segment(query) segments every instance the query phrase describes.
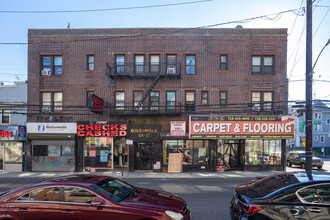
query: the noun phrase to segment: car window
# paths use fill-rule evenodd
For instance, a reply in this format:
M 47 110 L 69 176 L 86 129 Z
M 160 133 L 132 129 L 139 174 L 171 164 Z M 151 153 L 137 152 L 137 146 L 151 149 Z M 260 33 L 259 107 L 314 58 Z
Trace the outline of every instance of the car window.
M 60 201 L 60 191 L 58 187 L 46 187 L 48 188 L 43 188 L 29 192 L 30 193 L 25 194 L 17 199 L 15 200 L 18 201 Z
M 98 196 L 91 192 L 87 190 L 81 188 L 71 187 L 65 187 L 64 190 L 64 198 L 65 202 L 76 203 L 83 203 L 90 204 L 92 200 L 93 200 L 99 197 Z
M 328 185 L 321 185 L 316 187 L 316 192 L 318 196 L 319 196 L 323 203 L 325 203 L 330 204 L 330 184 L 326 184 Z
M 299 189 L 296 193 L 297 196 L 302 202 L 307 203 L 323 203 L 321 198 L 317 192 L 316 188 L 313 186 L 314 187 L 310 187 Z
M 296 193 L 295 195 L 296 190 L 289 190 L 291 191 L 286 191 L 281 194 L 281 195 L 274 199 L 274 202 L 278 202 L 282 203 L 280 202 L 289 203 L 299 203 L 300 201 L 296 195 Z

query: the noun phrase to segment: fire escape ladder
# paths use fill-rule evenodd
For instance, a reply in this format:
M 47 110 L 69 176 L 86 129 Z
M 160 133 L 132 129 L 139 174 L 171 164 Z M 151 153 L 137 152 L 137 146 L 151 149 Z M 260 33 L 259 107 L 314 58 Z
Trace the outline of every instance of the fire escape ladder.
M 135 110 L 138 110 L 142 105 L 145 100 L 149 95 L 152 90 L 155 86 L 159 80 L 160 79 L 160 75 L 157 75 L 157 76 L 154 80 L 150 86 L 146 91 L 141 100 L 138 104 L 139 105 L 135 106 Z

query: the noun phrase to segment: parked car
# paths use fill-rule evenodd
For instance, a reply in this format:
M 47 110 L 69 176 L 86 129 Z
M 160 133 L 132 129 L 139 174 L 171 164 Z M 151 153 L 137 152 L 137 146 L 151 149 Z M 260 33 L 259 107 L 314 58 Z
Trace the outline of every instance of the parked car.
M 236 187 L 233 197 L 230 203 L 231 220 L 267 220 L 302 219 L 306 220 L 311 219 L 330 219 L 330 178 L 329 174 L 317 172 L 313 173 L 299 172 L 293 173 L 285 173 L 273 175 L 256 181 L 249 184 L 243 185 Z
M 31 219 L 45 219 L 49 220 L 54 219 L 95 219 L 99 220 L 106 219 L 145 220 L 155 220 L 159 219 L 176 220 L 182 219 L 186 220 L 190 219 L 190 212 L 184 200 L 170 193 L 135 187 L 123 181 L 108 176 L 98 175 L 72 175 L 58 178 L 49 179 L 36 184 L 30 185 L 11 191 L 0 193 L 0 219 L 12 220 Z
M 287 166 L 291 167 L 293 165 L 297 165 L 301 166 L 301 168 L 305 169 L 306 161 L 306 153 L 303 151 L 298 151 L 294 152 L 288 152 L 286 160 L 287 160 Z M 317 168 L 320 169 L 322 168 L 324 163 L 322 159 L 313 156 L 312 159 L 312 166 Z

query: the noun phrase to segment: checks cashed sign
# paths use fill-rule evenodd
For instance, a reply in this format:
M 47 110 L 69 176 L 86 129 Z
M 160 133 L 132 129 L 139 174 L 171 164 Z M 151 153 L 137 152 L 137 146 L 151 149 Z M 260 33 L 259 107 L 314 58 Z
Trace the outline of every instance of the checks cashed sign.
M 189 138 L 194 139 L 239 138 L 245 139 L 246 138 L 260 138 L 285 139 L 294 137 L 294 126 L 295 124 L 294 117 L 286 116 L 211 116 L 190 116 L 189 121 Z

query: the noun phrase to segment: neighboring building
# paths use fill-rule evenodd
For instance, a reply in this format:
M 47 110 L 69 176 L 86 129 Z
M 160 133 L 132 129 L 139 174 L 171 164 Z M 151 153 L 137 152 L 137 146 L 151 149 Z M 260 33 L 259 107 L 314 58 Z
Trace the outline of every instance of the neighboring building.
M 125 165 L 130 171 L 139 170 L 168 169 L 169 153 L 183 153 L 183 170 L 215 171 L 219 168 L 227 170 L 285 170 L 285 140 L 293 136 L 292 121 L 285 116 L 283 122 L 281 116 L 287 115 L 288 81 L 286 77 L 287 41 L 287 29 L 198 29 L 176 28 L 154 28 L 121 29 L 31 29 L 28 33 L 28 68 L 29 76 L 28 95 L 29 113 L 27 130 L 29 142 L 27 153 L 31 163 L 30 170 L 76 170 L 111 169 Z M 239 132 L 241 126 L 246 126 L 243 134 Z M 71 127 L 76 123 L 76 131 Z M 214 124 L 214 131 L 210 128 Z
M 25 126 L 27 118 L 26 114 L 27 96 L 27 82 L 17 82 L 13 85 L 0 85 L 0 171 L 13 171 L 17 172 L 19 171 L 23 171 L 23 162 L 24 160 L 23 155 L 25 144 Z
M 330 108 L 326 104 L 319 100 L 313 102 L 313 149 L 313 155 L 321 157 L 330 157 Z M 296 118 L 296 137 L 295 144 L 291 147 L 288 148 L 289 151 L 294 150 L 306 150 L 304 145 L 306 137 L 306 131 L 305 127 L 306 123 L 305 117 L 305 113 L 300 115 L 300 116 Z M 298 112 L 302 112 L 299 109 Z

